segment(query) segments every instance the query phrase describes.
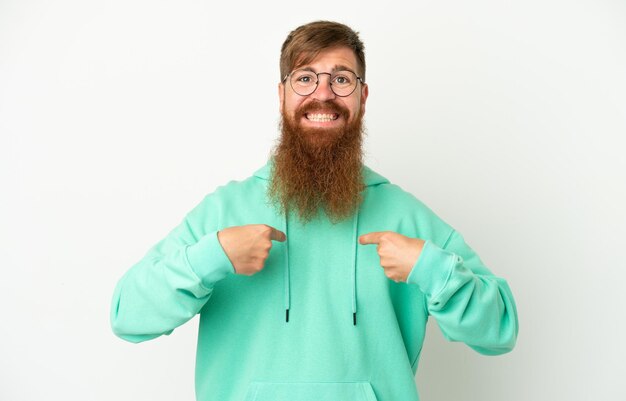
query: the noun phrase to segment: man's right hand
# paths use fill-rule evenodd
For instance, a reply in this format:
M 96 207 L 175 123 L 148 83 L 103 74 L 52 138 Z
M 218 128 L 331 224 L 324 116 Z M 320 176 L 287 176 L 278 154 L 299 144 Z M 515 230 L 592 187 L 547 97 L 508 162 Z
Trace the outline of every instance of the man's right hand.
M 255 274 L 263 269 L 270 250 L 272 246 L 272 240 L 274 240 L 282 242 L 286 240 L 286 236 L 283 232 L 265 224 L 254 224 L 250 225 L 237 226 L 226 228 L 218 232 L 218 239 L 227 256 L 233 265 L 236 274 L 251 275 Z

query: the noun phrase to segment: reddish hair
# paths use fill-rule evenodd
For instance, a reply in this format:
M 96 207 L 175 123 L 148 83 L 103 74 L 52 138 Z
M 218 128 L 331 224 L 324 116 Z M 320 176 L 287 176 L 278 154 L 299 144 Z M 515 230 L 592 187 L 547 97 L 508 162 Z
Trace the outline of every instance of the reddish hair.
M 316 21 L 298 27 L 290 32 L 282 46 L 280 60 L 280 81 L 294 69 L 310 62 L 323 50 L 340 46 L 350 47 L 353 50 L 357 60 L 358 68 L 357 74 L 365 81 L 365 64 L 364 45 L 356 32 L 346 25 L 340 23 L 328 21 Z

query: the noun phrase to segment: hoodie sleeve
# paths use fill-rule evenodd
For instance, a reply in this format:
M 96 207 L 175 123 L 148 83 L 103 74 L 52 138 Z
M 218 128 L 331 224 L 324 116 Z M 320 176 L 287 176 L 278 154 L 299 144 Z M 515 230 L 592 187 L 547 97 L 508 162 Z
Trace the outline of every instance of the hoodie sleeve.
M 234 268 L 219 243 L 216 230 L 205 232 L 199 229 L 194 229 L 195 225 L 202 227 L 202 221 L 205 217 L 201 207 L 197 207 L 163 239 L 150 249 L 142 259 L 128 270 L 116 285 L 111 306 L 110 319 L 113 332 L 121 338 L 131 342 L 140 342 L 152 339 L 165 334 L 169 335 L 174 329 L 189 320 L 197 314 L 211 296 L 214 284 L 228 275 L 234 273 Z
M 445 338 L 450 341 L 462 341 L 481 354 L 490 355 L 502 354 L 512 350 L 516 342 L 518 331 L 518 320 L 515 302 L 511 291 L 506 281 L 493 275 L 484 265 L 478 256 L 465 242 L 460 234 L 453 230 L 442 248 L 429 240 L 425 242 L 422 252 L 407 279 L 408 283 L 417 285 L 425 295 L 428 311 L 436 320 Z

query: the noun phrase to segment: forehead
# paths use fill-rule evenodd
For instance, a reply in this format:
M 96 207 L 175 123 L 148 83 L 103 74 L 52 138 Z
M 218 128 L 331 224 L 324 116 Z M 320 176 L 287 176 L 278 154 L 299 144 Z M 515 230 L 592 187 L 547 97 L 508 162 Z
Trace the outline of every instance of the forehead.
M 357 66 L 357 60 L 353 50 L 347 47 L 335 47 L 320 51 L 313 59 L 303 62 L 306 56 L 300 56 L 294 68 L 306 68 L 321 71 L 321 70 L 328 71 L 340 69 L 349 69 L 356 72 Z

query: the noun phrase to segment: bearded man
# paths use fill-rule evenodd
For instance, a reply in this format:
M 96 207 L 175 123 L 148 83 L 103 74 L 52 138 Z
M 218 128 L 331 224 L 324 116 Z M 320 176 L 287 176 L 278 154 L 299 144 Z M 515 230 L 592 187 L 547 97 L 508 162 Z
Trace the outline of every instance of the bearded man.
M 266 165 L 244 181 L 232 181 L 206 196 L 180 223 L 121 278 L 114 291 L 110 320 L 115 335 L 132 342 L 143 342 L 168 333 L 200 313 L 196 371 L 196 395 L 198 400 L 293 401 L 324 400 L 363 401 L 419 400 L 415 377 L 429 315 L 435 317 L 447 340 L 461 341 L 484 355 L 498 355 L 514 349 L 519 324 L 513 295 L 505 280 L 492 274 L 459 233 L 413 196 L 363 164 L 363 117 L 368 94 L 363 43 L 352 29 L 336 22 L 318 21 L 298 27 L 289 34 L 281 50 L 279 91 L 282 134 Z

